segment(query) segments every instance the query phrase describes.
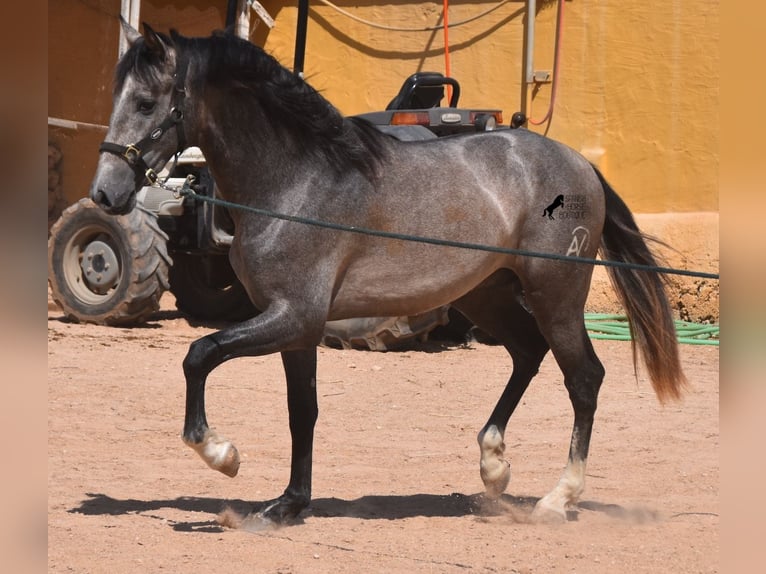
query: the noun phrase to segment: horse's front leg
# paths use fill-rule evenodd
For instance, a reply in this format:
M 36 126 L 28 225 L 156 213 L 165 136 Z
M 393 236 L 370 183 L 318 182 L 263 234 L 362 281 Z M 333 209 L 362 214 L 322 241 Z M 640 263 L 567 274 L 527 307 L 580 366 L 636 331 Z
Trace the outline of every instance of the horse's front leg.
M 312 459 L 314 427 L 318 414 L 316 380 L 317 355 L 315 347 L 308 350 L 283 352 L 282 357 L 287 383 L 289 425 L 292 439 L 291 470 L 289 484 L 282 496 L 266 504 L 258 514 L 269 520 L 280 522 L 296 517 L 309 504 L 311 497 Z
M 204 397 L 206 380 L 212 370 L 227 360 L 238 357 L 264 355 L 290 348 L 306 348 L 311 350 L 287 352 L 285 362 L 289 393 L 297 395 L 301 394 L 299 381 L 315 381 L 316 357 L 315 345 L 321 336 L 323 322 L 318 321 L 319 328 L 308 329 L 304 320 L 299 325 L 294 319 L 295 313 L 288 314 L 284 308 L 274 307 L 252 319 L 204 337 L 192 343 L 183 364 L 186 381 L 186 410 L 183 437 L 184 442 L 196 451 L 210 467 L 232 477 L 237 474 L 239 466 L 239 456 L 236 448 L 231 442 L 210 429 L 206 417 Z M 288 492 L 302 489 L 310 494 L 310 472 L 308 473 L 308 489 L 297 479 L 291 482 Z M 310 465 L 311 433 L 309 433 L 309 458 L 302 463 Z M 299 399 L 291 400 L 291 427 L 293 415 L 292 402 L 300 403 Z M 313 404 L 316 411 L 316 397 L 314 388 Z M 309 412 L 295 407 L 296 412 Z M 313 433 L 313 421 L 310 428 Z
M 214 368 L 234 356 L 231 352 L 227 353 L 218 341 L 223 333 L 219 332 L 207 336 L 192 343 L 183 364 L 183 368 L 186 381 L 186 405 L 183 435 L 183 441 L 194 450 L 211 468 L 231 477 L 236 476 L 240 462 L 238 451 L 233 444 L 210 428 L 207 421 L 205 407 L 205 388 L 207 377 Z

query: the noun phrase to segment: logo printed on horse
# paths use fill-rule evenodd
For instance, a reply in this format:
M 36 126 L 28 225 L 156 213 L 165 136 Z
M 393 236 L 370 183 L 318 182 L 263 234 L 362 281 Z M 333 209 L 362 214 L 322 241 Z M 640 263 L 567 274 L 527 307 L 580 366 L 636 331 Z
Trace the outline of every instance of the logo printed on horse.
M 547 213 L 548 219 L 552 220 L 556 218 L 553 217 L 553 212 L 559 207 L 564 206 L 564 195 L 558 195 L 552 203 L 545 208 L 543 214 L 542 214 L 544 218 Z
M 572 219 L 577 220 L 585 218 L 587 205 L 586 195 L 582 194 L 567 194 L 565 197 L 565 204 L 562 209 L 562 211 L 559 215 L 559 219 Z
M 553 220 L 557 219 L 571 219 L 575 220 L 584 219 L 586 212 L 587 202 L 585 194 L 561 194 L 556 197 L 554 201 L 543 210 L 543 218 L 547 215 L 549 219 Z M 553 212 L 560 207 L 557 218 L 553 218 Z
M 582 252 L 588 247 L 590 238 L 590 233 L 588 229 L 582 226 L 576 226 L 572 232 L 572 240 L 566 254 L 568 256 L 581 256 Z

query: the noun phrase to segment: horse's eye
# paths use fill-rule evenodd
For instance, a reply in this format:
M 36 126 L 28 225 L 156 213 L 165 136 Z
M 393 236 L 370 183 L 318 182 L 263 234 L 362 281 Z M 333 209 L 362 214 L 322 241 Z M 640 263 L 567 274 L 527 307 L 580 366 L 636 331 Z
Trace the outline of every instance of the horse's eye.
M 151 114 L 154 110 L 157 102 L 150 100 L 142 100 L 138 106 L 138 111 L 143 114 L 147 115 Z

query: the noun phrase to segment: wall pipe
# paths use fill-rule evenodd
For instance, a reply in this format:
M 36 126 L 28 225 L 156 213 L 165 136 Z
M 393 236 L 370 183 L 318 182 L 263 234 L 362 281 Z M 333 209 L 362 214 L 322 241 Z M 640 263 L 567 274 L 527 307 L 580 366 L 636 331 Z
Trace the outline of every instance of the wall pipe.
M 298 11 L 296 31 L 296 36 L 294 58 L 293 73 L 303 78 L 304 74 L 305 55 L 306 45 L 309 4 L 309 0 L 298 0 Z
M 129 23 L 137 30 L 138 30 L 140 23 L 139 24 L 140 16 L 140 10 L 141 0 L 130 0 L 130 16 Z
M 121 0 L 121 7 L 120 11 L 121 17 L 131 25 L 134 29 L 138 30 L 140 17 L 140 8 L 141 0 Z M 120 25 L 119 38 L 118 58 L 122 56 L 128 48 L 127 38 L 126 38 L 121 26 Z
M 526 84 L 531 84 L 534 80 L 534 51 L 535 29 L 536 5 L 536 0 L 527 0 L 526 17 L 527 21 L 526 32 L 526 45 L 525 78 Z
M 550 98 L 548 109 L 544 117 L 538 120 L 529 117 L 529 123 L 535 125 L 541 125 L 546 122 L 549 122 L 548 127 L 550 127 L 550 121 L 552 118 L 555 106 L 558 87 L 560 60 L 561 42 L 563 30 L 564 4 L 564 0 L 558 0 L 557 7 L 556 28 L 555 35 L 554 58 L 552 75 L 553 73 Z

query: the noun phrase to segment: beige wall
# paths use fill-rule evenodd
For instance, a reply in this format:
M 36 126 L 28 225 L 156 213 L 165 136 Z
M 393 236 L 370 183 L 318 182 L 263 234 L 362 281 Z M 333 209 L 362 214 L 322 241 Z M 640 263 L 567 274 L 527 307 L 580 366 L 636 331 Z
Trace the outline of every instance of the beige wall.
M 636 212 L 718 211 L 718 162 L 719 2 L 572 0 L 566 2 L 558 96 L 548 135 L 578 149 L 597 164 Z M 312 0 L 305 69 L 308 80 L 346 114 L 382 109 L 397 92 L 404 78 L 418 70 L 444 71 L 443 33 L 379 31 L 351 20 L 319 2 Z M 119 0 L 49 0 L 49 115 L 93 123 L 108 122 L 112 69 L 116 60 Z M 502 108 L 507 122 L 513 112 L 526 107 L 532 118 L 545 115 L 552 85 L 543 83 L 526 104 L 522 76 L 524 56 L 524 1 L 512 1 L 473 23 L 450 29 L 451 68 L 462 87 L 461 105 Z M 204 34 L 223 25 L 226 1 L 195 0 L 181 3 L 168 0 L 144 1 L 141 18 L 163 32 L 172 26 L 187 34 Z M 84 195 L 93 172 L 103 131 L 51 128 L 48 135 L 64 151 L 62 185 L 69 203 Z M 360 17 L 390 26 L 423 27 L 439 22 L 443 3 L 399 0 L 335 0 L 335 4 Z M 276 19 L 276 27 L 270 31 L 263 23 L 253 29 L 252 39 L 292 68 L 297 2 L 266 1 L 261 2 Z M 554 0 L 538 0 L 534 57 L 536 70 L 552 70 L 556 9 Z M 449 16 L 452 24 L 495 6 L 495 1 L 451 0 Z

